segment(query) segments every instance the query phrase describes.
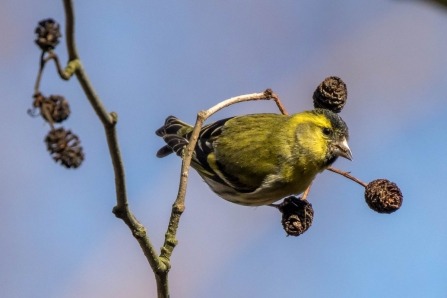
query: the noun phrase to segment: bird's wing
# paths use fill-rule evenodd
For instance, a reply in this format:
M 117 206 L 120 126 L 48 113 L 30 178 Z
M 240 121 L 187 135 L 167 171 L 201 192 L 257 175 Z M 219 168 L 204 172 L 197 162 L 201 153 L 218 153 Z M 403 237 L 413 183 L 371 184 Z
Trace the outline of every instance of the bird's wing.
M 229 120 L 235 117 L 223 119 L 210 124 L 203 127 L 200 132 L 198 141 L 192 159 L 194 166 L 201 174 L 216 182 L 230 187 L 240 192 L 248 193 L 249 192 L 253 192 L 256 188 L 241 183 L 238 178 L 222 171 L 222 167 L 215 158 L 214 151 L 214 144 L 218 139 L 222 132 L 222 129 Z M 188 136 L 189 139 L 191 133 Z M 198 170 L 200 166 L 201 170 Z
M 207 125 L 202 128 L 199 134 L 198 140 L 192 157 L 191 164 L 199 173 L 201 175 L 223 185 L 230 187 L 240 192 L 252 192 L 257 188 L 246 185 L 240 182 L 238 178 L 222 171 L 222 167 L 216 159 L 215 160 L 213 143 L 218 139 L 222 132 L 222 129 L 225 125 L 233 117 L 220 120 Z M 186 134 L 181 136 L 177 134 L 167 134 L 162 137 L 167 144 L 168 149 L 173 151 L 180 157 L 182 154 L 183 147 L 187 145 L 192 134 L 192 130 Z
M 266 179 L 273 175 L 277 175 L 281 170 L 281 161 L 288 157 L 290 149 L 288 142 L 290 138 L 284 137 L 284 124 L 287 119 L 285 116 L 276 114 L 253 114 L 234 118 L 223 127 L 221 136 L 214 142 L 216 166 L 228 179 L 228 184 L 234 184 L 237 189 L 241 186 L 249 191 L 253 191 L 262 186 Z

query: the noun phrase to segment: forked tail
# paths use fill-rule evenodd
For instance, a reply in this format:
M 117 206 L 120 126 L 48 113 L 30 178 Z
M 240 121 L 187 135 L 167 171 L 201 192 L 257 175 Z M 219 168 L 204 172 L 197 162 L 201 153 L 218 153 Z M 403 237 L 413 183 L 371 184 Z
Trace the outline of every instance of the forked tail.
M 167 117 L 163 126 L 156 130 L 156 135 L 161 136 L 166 143 L 167 144 L 158 150 L 156 156 L 162 158 L 170 154 L 175 152 L 179 156 L 181 156 L 182 148 L 188 144 L 187 134 L 192 131 L 192 127 L 173 116 Z

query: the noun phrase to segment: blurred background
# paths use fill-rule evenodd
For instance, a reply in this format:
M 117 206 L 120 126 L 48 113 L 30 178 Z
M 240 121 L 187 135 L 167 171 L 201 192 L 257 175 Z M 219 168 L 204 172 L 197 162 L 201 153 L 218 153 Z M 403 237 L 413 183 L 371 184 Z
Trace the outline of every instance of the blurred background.
M 131 209 L 143 224 L 156 247 L 162 246 L 172 204 L 177 192 L 181 160 L 173 156 L 159 160 L 154 155 L 163 142 L 153 133 L 170 114 L 193 124 L 197 112 L 230 97 L 272 89 L 277 93 L 290 113 L 312 108 L 312 94 L 318 84 L 329 76 L 340 76 L 348 86 L 348 101 L 341 115 L 350 127 L 353 162 L 340 160 L 334 165 L 367 182 L 380 177 L 398 183 L 404 195 L 403 208 L 391 215 L 378 214 L 367 207 L 361 186 L 328 171 L 318 176 L 309 197 L 315 211 L 313 226 L 301 237 L 287 237 L 280 223 L 280 213 L 269 207 L 250 208 L 231 204 L 214 195 L 195 172 L 191 172 L 184 213 L 178 233 L 179 244 L 173 253 L 170 279 L 171 297 L 447 297 L 447 203 L 444 186 L 447 175 L 447 100 L 447 10 L 430 3 L 415 1 L 266 1 L 115 1 L 75 1 L 77 43 L 80 56 L 95 88 L 108 110 L 119 113 L 118 133 L 125 165 Z M 0 88 L 2 95 L 0 102 L 0 287 L 1 297 L 156 297 L 154 276 L 139 246 L 124 223 L 111 213 L 115 200 L 113 171 L 102 126 L 86 99 L 76 79 L 67 82 L 60 80 L 52 63 L 46 67 L 41 86 L 43 94 L 63 94 L 70 102 L 72 114 L 62 125 L 80 136 L 87 157 L 79 169 L 68 170 L 53 162 L 42 142 L 50 127 L 40 118 L 31 118 L 26 113 L 31 104 L 40 51 L 34 43 L 34 29 L 40 20 L 51 17 L 66 28 L 62 1 L 2 0 L 0 4 Z M 277 112 L 274 102 L 251 102 L 232 106 L 213 116 L 212 120 L 246 113 Z M 63 39 L 56 51 L 63 62 L 68 59 Z

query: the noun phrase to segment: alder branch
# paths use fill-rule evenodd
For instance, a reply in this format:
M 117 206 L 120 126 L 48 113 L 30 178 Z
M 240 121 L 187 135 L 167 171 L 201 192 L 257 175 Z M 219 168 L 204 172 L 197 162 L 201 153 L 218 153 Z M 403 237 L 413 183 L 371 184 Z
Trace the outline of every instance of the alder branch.
M 129 207 L 126 188 L 125 175 L 124 166 L 120 150 L 117 136 L 116 127 L 118 116 L 115 112 L 108 113 L 94 89 L 85 71 L 77 51 L 74 34 L 75 22 L 73 0 L 63 0 L 66 18 L 66 38 L 69 61 L 67 68 L 75 74 L 89 101 L 102 123 L 104 127 L 115 176 L 115 184 L 117 205 L 113 208 L 113 212 L 116 216 L 124 221 L 131 231 L 133 235 L 137 240 L 152 269 L 156 275 L 157 286 L 159 297 L 169 297 L 162 282 L 162 278 L 157 277 L 157 272 L 163 274 L 167 268 L 160 260 L 154 247 L 150 241 L 145 228 L 136 218 L 131 211 Z M 56 55 L 50 54 L 49 59 L 54 59 L 60 75 L 61 73 L 61 67 Z

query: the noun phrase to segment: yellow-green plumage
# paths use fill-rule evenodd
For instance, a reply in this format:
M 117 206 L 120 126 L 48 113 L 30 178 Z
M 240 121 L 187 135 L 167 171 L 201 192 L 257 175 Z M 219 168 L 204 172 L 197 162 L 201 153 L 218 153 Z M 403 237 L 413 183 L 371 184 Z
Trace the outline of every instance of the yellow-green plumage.
M 304 191 L 315 177 L 319 173 L 325 169 L 340 155 L 350 158 L 350 152 L 347 146 L 348 131 L 345 124 L 337 114 L 324 110 L 314 110 L 288 116 L 276 114 L 255 114 L 242 116 L 221 120 L 203 127 L 193 156 L 192 165 L 216 194 L 229 201 L 243 205 L 254 206 L 269 204 L 289 195 L 298 194 Z M 167 118 L 165 125 L 156 132 L 163 137 L 167 145 L 158 151 L 157 156 L 162 157 L 172 152 L 180 154 L 190 135 L 192 127 L 171 116 Z M 342 150 L 345 154 L 334 154 L 340 151 L 340 144 L 344 139 L 347 149 Z M 323 129 L 330 130 L 332 134 L 328 136 L 323 133 Z M 338 146 L 336 151 L 333 146 Z

